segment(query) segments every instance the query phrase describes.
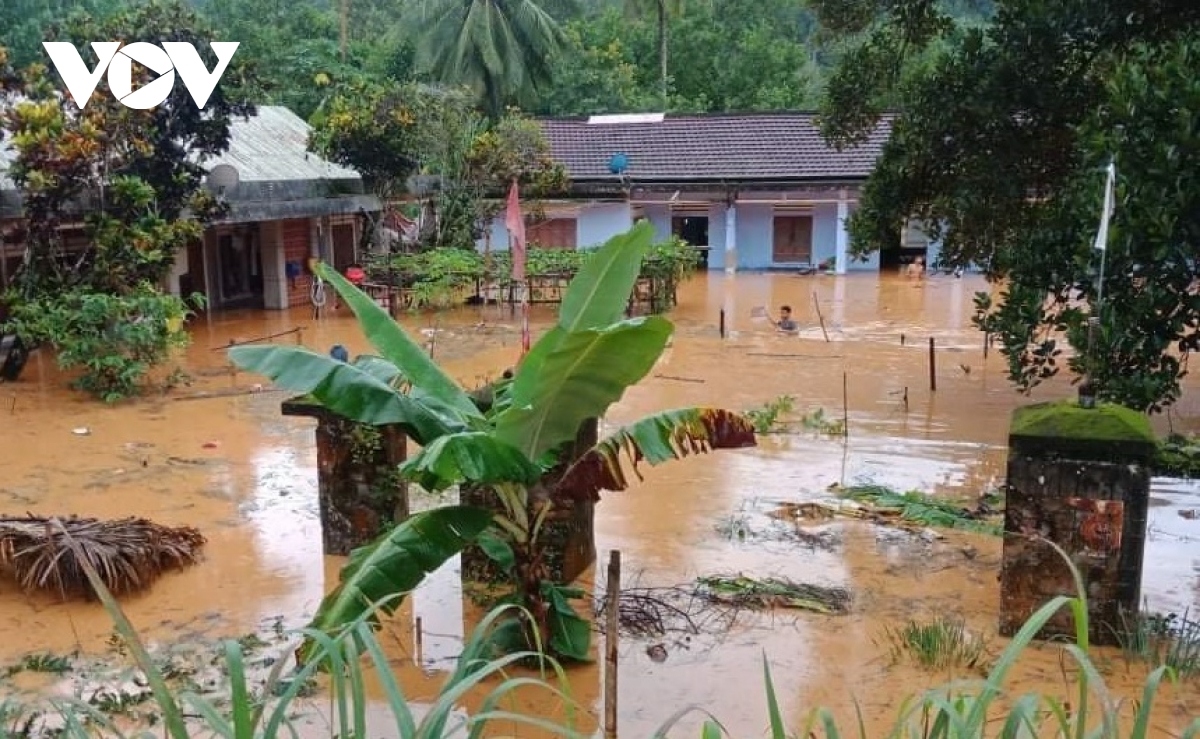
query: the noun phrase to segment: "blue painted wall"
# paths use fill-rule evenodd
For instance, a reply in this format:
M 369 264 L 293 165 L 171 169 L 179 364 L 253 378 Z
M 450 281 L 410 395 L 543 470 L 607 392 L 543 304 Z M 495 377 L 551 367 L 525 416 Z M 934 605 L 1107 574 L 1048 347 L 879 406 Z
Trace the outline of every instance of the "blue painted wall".
M 655 229 L 655 242 L 661 242 L 666 240 L 671 236 L 672 219 L 670 206 L 665 204 L 648 204 L 641 207 L 646 218 L 651 222 Z
M 629 230 L 632 226 L 632 209 L 629 203 L 593 203 L 583 207 L 578 215 L 576 243 L 579 248 L 600 246 L 614 236 Z

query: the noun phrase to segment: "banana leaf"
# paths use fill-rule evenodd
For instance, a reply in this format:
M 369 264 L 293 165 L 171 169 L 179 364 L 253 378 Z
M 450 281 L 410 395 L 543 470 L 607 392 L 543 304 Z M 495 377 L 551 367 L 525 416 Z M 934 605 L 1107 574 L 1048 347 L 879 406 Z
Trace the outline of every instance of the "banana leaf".
M 275 345 L 271 346 L 239 346 L 229 350 L 229 358 L 241 368 L 264 375 L 283 388 L 310 395 L 330 410 L 351 420 L 371 425 L 400 424 L 419 443 L 425 443 L 444 434 L 467 430 L 466 423 L 449 408 L 436 406 L 430 398 L 420 398 L 404 394 L 392 387 L 379 376 L 377 365 L 368 370 L 300 347 Z
M 567 335 L 577 331 L 606 328 L 622 320 L 637 280 L 642 262 L 653 241 L 653 226 L 643 222 L 627 232 L 613 237 L 587 260 L 568 286 L 560 307 L 558 322 L 533 345 L 518 367 L 517 376 L 523 373 L 540 375 L 546 358 L 559 347 Z M 513 404 L 518 405 L 532 405 L 532 398 L 522 395 L 514 388 Z
M 390 615 L 403 599 L 388 597 L 405 595 L 417 587 L 425 577 L 461 551 L 485 530 L 492 522 L 492 513 L 483 509 L 461 506 L 447 506 L 415 514 L 372 543 L 353 551 L 341 573 L 339 585 L 324 598 L 310 624 L 310 628 L 334 636 L 341 627 L 354 622 L 378 604 L 380 611 Z M 318 647 L 315 641 L 307 638 L 297 651 L 297 660 L 302 664 L 312 657 Z M 373 626 L 378 626 L 377 614 L 368 619 Z
M 672 323 L 659 315 L 622 321 L 606 328 L 581 330 L 565 334 L 562 341 L 536 369 L 522 367 L 515 376 L 511 392 L 511 406 L 494 418 L 498 439 L 522 451 L 528 459 L 538 459 L 546 452 L 575 437 L 581 423 L 586 419 L 603 416 L 606 410 L 622 397 L 626 389 L 644 378 L 654 367 L 673 331 Z
M 627 489 L 629 482 L 622 467 L 622 453 L 628 458 L 637 477 L 641 479 L 637 466 L 641 460 L 653 465 L 719 449 L 731 449 L 757 446 L 753 424 L 747 418 L 727 410 L 712 408 L 687 408 L 666 411 L 649 416 L 621 428 L 598 443 L 575 462 L 564 474 L 556 486 L 555 495 L 568 499 L 597 501 L 601 490 L 618 491 Z
M 464 390 L 432 360 L 421 346 L 369 296 L 328 265 L 321 262 L 316 268 L 316 275 L 330 283 L 355 314 L 366 337 L 385 359 L 394 364 L 412 385 L 470 420 L 482 416 Z
M 400 467 L 401 474 L 427 490 L 437 492 L 456 484 L 467 482 L 485 485 L 500 483 L 518 483 L 528 485 L 537 481 L 544 472 L 540 467 L 528 459 L 517 449 L 500 441 L 489 432 L 469 432 L 442 436 L 423 448 L 419 453 L 405 461 Z

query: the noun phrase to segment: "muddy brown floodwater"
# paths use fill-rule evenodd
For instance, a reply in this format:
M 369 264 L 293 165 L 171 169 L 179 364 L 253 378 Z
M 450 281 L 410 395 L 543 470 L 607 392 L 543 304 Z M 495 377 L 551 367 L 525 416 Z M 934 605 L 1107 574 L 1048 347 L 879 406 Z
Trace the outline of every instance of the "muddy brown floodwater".
M 742 410 L 791 394 L 799 412 L 817 409 L 850 419 L 847 442 L 802 431 L 762 437 L 759 448 L 695 458 L 647 471 L 644 483 L 603 500 L 597 512 L 598 551 L 621 550 L 627 587 L 690 584 L 699 574 L 741 574 L 847 587 L 854 595 L 852 613 L 838 617 L 779 610 L 762 616 L 744 613 L 727 633 L 621 641 L 620 726 L 622 736 L 648 736 L 677 709 L 694 703 L 720 718 L 735 736 L 761 732 L 767 726 L 761 656 L 769 657 L 782 707 L 798 727 L 812 707 L 827 706 L 852 730 L 857 699 L 870 736 L 887 729 L 902 698 L 951 677 L 891 664 L 883 631 L 911 617 L 959 614 L 974 632 L 995 634 L 1000 538 L 953 532 L 915 537 L 861 523 L 831 522 L 822 547 L 798 538 L 769 514 L 781 504 L 819 499 L 831 485 L 868 482 L 962 498 L 979 495 L 1002 484 L 1009 412 L 1019 404 L 1071 393 L 1066 381 L 1051 382 L 1027 399 L 1010 389 L 998 351 L 983 359 L 981 335 L 971 327 L 972 294 L 988 286 L 979 278 L 934 277 L 921 284 L 889 276 L 809 277 L 699 274 L 681 288 L 675 340 L 650 378 L 629 391 L 604 422 L 611 427 L 649 412 L 686 405 L 713 405 Z M 281 417 L 278 391 L 184 400 L 199 391 L 251 389 L 263 379 L 230 372 L 220 346 L 301 326 L 303 344 L 320 352 L 339 342 L 358 353 L 369 348 L 346 310 L 317 320 L 309 312 L 220 314 L 192 326 L 194 343 L 181 360 L 195 384 L 164 396 L 108 407 L 70 393 L 49 357 L 37 356 L 20 384 L 0 386 L 0 512 L 113 517 L 138 514 L 165 524 L 198 526 L 209 539 L 204 563 L 164 577 L 146 594 L 125 600 L 127 613 L 148 638 L 164 644 L 303 625 L 344 561 L 321 556 L 312 420 Z M 477 610 L 459 598 L 456 573 L 450 566 L 435 574 L 390 623 L 384 639 L 408 693 L 416 700 L 432 696 Z M 1198 602 L 1199 522 L 1179 514 L 1200 504 L 1197 486 L 1179 481 L 1155 480 L 1143 591 L 1151 610 L 1181 613 Z M 0 582 L 0 664 L 37 650 L 102 652 L 112 627 L 100 607 L 25 595 Z M 468 386 L 495 375 L 517 359 L 517 319 L 505 309 L 475 308 L 402 320 Z M 1013 688 L 1066 695 L 1059 649 L 1036 646 L 1012 677 Z M 1200 709 L 1200 690 L 1188 685 L 1164 689 L 1152 723 L 1157 735 L 1177 734 Z M 1120 697 L 1138 696 L 1146 669 L 1113 651 L 1097 650 L 1108 685 Z M 597 726 L 600 669 L 586 665 L 571 671 L 572 694 L 589 710 L 581 729 Z M 777 335 L 753 310 L 790 304 L 803 329 L 798 337 Z M 1170 421 L 1176 430 L 1200 429 L 1196 387 L 1189 386 Z M 929 392 L 928 337 L 937 342 L 938 391 Z M 551 309 L 534 309 L 535 331 L 552 321 Z M 422 618 L 421 654 L 415 653 L 414 614 Z M 715 326 L 724 308 L 730 335 L 721 341 Z M 646 647 L 662 643 L 666 661 L 651 660 Z M 815 291 L 826 323 L 826 342 L 813 305 Z M 526 708 L 552 715 L 555 705 L 534 702 Z M 679 736 L 695 729 L 698 716 L 683 722 Z M 330 735 L 316 721 L 312 736 Z

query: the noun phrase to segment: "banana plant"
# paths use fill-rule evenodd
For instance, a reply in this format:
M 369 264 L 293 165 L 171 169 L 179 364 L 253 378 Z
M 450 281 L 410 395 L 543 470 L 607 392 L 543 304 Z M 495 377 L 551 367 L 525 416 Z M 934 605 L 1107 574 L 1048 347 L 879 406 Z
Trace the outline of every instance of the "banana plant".
M 538 534 L 557 500 L 598 500 L 601 490 L 620 491 L 629 486 L 622 462 L 655 464 L 713 450 L 755 446 L 754 426 L 741 415 L 715 408 L 687 408 L 661 412 L 621 428 L 576 459 L 564 472 L 550 476 L 585 420 L 600 417 L 654 367 L 673 333 L 673 324 L 663 316 L 625 318 L 624 312 L 653 237 L 653 227 L 645 222 L 605 243 L 581 268 L 564 295 L 557 323 L 538 339 L 510 379 L 496 384 L 485 410 L 427 356 L 420 346 L 373 300 L 325 264 L 316 269 L 354 311 L 365 335 L 380 355 L 345 363 L 297 346 L 242 346 L 229 350 L 231 360 L 245 370 L 265 375 L 279 387 L 304 393 L 333 412 L 363 424 L 398 424 L 422 449 L 401 466 L 401 474 L 430 491 L 468 484 L 492 490 L 501 504 L 485 532 L 476 527 L 478 509 L 459 507 L 447 520 L 463 515 L 464 525 L 440 531 L 427 547 L 443 553 L 476 542 L 512 574 L 518 600 L 533 617 L 524 627 L 527 644 L 570 658 L 587 659 L 590 631 L 564 600 L 572 593 L 550 582 Z M 422 540 L 404 522 L 369 546 L 371 567 L 362 566 L 368 558 L 354 553 L 336 588 L 319 607 L 311 626 L 329 632 L 354 621 L 381 596 L 411 592 L 427 572 Z

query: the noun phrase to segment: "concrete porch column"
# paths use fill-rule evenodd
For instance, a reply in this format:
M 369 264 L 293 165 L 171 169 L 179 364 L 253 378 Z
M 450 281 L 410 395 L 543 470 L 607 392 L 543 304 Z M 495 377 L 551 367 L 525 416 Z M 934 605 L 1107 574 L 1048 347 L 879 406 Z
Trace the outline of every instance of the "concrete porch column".
M 725 272 L 731 275 L 736 273 L 738 259 L 736 231 L 737 222 L 736 213 L 736 201 L 731 198 L 727 205 L 725 213 Z
M 846 273 L 848 264 L 848 245 L 849 239 L 846 227 L 846 222 L 849 216 L 849 205 L 844 192 L 837 203 L 837 211 L 835 241 L 835 255 L 836 261 L 835 274 L 842 275 Z

